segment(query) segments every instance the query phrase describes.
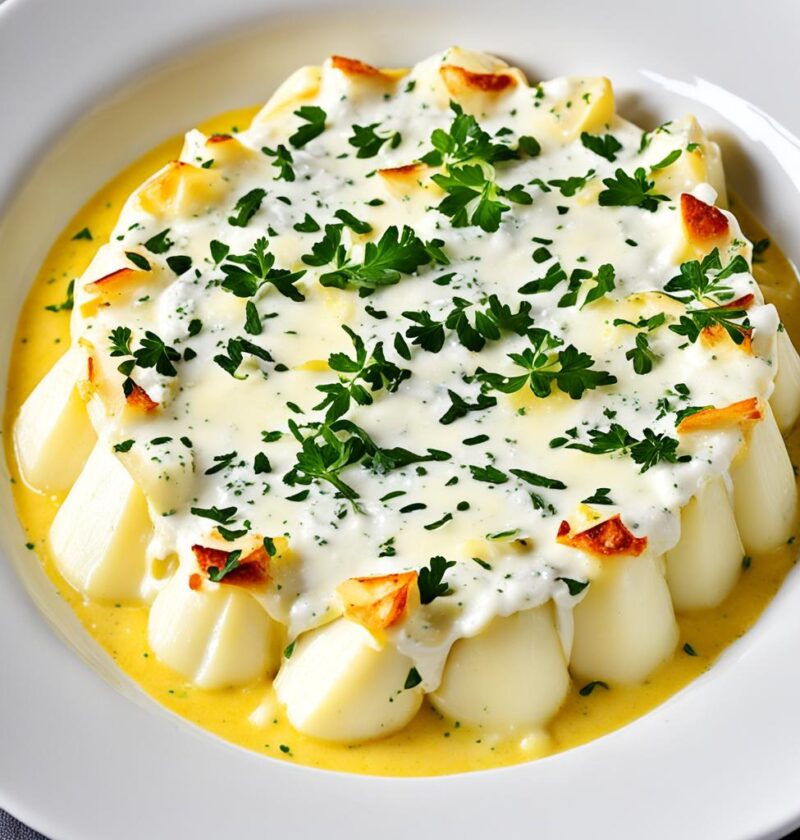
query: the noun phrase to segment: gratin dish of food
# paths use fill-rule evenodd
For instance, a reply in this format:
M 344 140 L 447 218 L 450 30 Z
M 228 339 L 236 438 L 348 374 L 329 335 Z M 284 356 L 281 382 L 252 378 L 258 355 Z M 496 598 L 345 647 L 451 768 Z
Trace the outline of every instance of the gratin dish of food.
M 47 370 L 34 344 L 18 341 L 11 370 L 6 441 L 20 514 L 36 553 L 88 629 L 144 689 L 180 715 L 255 751 L 313 766 L 390 775 L 455 772 L 517 763 L 583 743 L 640 716 L 698 675 L 758 617 L 792 564 L 798 492 L 786 440 L 800 413 L 800 361 L 790 338 L 793 314 L 770 303 L 796 278 L 789 263 L 727 191 L 719 149 L 690 115 L 645 131 L 616 114 L 611 84 L 603 77 L 565 77 L 537 83 L 490 55 L 451 48 L 406 70 L 378 69 L 342 55 L 295 72 L 262 109 L 222 117 L 186 134 L 181 150 L 157 150 L 106 187 L 63 234 L 43 269 L 62 285 L 36 283 L 21 318 L 21 337 L 35 320 L 63 333 L 63 355 Z

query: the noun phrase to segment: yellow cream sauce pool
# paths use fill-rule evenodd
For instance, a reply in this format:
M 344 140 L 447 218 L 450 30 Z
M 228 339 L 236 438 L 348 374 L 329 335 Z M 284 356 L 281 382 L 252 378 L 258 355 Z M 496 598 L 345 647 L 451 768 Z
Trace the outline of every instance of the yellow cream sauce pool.
M 712 666 L 722 651 L 751 627 L 777 591 L 796 559 L 797 547 L 791 544 L 767 556 L 745 558 L 742 578 L 730 597 L 717 608 L 679 617 L 681 637 L 675 656 L 653 673 L 643 686 L 598 685 L 589 693 L 582 684 L 574 683 L 565 704 L 545 733 L 501 739 L 445 719 L 426 704 L 406 730 L 384 740 L 356 745 L 340 745 L 320 742 L 295 732 L 284 718 L 267 684 L 219 691 L 205 691 L 195 687 L 156 660 L 147 643 L 147 608 L 139 606 L 88 603 L 60 577 L 48 553 L 46 533 L 62 499 L 37 493 L 22 483 L 13 450 L 11 427 L 24 399 L 69 345 L 69 311 L 48 309 L 66 301 L 68 283 L 82 274 L 100 245 L 109 238 L 125 199 L 145 178 L 179 154 L 183 138 L 172 139 L 145 155 L 106 185 L 79 211 L 53 245 L 25 301 L 12 351 L 4 423 L 5 451 L 18 512 L 26 533 L 33 563 L 37 554 L 54 584 L 91 635 L 141 688 L 168 709 L 219 737 L 262 754 L 320 768 L 389 776 L 437 775 L 506 766 L 572 748 L 610 732 L 647 713 Z M 796 345 L 800 347 L 800 288 L 793 267 L 773 243 L 756 257 L 755 273 L 768 301 L 775 304 Z M 221 114 L 200 127 L 205 133 L 232 132 L 249 124 L 256 107 Z M 732 207 L 749 238 L 758 243 L 766 234 L 745 208 L 734 202 Z M 797 433 L 788 442 L 791 458 L 795 463 L 799 443 Z

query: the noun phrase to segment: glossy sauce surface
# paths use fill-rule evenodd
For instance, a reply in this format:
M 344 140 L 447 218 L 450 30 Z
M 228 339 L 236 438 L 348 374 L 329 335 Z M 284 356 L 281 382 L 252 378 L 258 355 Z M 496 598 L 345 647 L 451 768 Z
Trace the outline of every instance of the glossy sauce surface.
M 24 398 L 69 344 L 69 314 L 44 309 L 65 300 L 67 283 L 83 272 L 101 243 L 108 239 L 126 197 L 149 174 L 177 155 L 182 141 L 174 139 L 145 156 L 100 191 L 72 220 L 51 250 L 25 304 L 13 351 L 5 420 L 6 455 L 14 480 L 15 499 L 32 548 L 43 559 L 49 575 L 90 633 L 143 689 L 166 707 L 219 736 L 260 753 L 318 767 L 382 775 L 434 775 L 507 765 L 576 746 L 617 728 L 655 707 L 709 667 L 722 650 L 749 628 L 773 596 L 794 560 L 795 550 L 790 545 L 768 557 L 755 557 L 731 597 L 716 610 L 680 617 L 681 641 L 676 655 L 641 686 L 599 687 L 584 697 L 579 684 L 573 685 L 567 702 L 551 724 L 549 736 L 497 740 L 440 718 L 428 705 L 404 731 L 386 740 L 355 746 L 321 743 L 296 733 L 281 716 L 266 684 L 209 693 L 192 686 L 156 660 L 146 643 L 147 607 L 107 606 L 86 602 L 59 577 L 46 550 L 46 534 L 60 500 L 30 491 L 19 478 L 11 448 L 10 426 Z M 764 252 L 755 272 L 768 301 L 775 303 L 793 339 L 798 339 L 797 280 L 790 265 L 774 244 Z M 207 133 L 231 131 L 248 123 L 255 109 L 224 114 L 201 127 Z M 733 206 L 745 232 L 755 242 L 764 235 L 742 207 Z M 788 444 L 794 461 L 798 444 L 793 437 Z M 86 227 L 93 239 L 73 238 Z

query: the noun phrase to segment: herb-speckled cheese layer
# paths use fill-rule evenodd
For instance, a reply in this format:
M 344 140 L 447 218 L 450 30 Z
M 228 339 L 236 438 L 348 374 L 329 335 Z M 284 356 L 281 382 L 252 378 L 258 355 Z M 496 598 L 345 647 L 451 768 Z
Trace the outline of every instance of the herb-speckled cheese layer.
M 731 587 L 745 551 L 769 548 L 784 540 L 794 518 L 794 481 L 769 405 L 781 354 L 787 359 L 778 420 L 784 429 L 796 419 L 796 355 L 750 272 L 751 249 L 726 204 L 719 153 L 690 116 L 647 133 L 615 115 L 610 85 L 603 78 L 561 78 L 536 85 L 492 57 L 452 49 L 405 71 L 381 71 L 342 57 L 295 73 L 246 129 L 228 137 L 188 132 L 181 159 L 152 177 L 127 202 L 114 233 L 76 286 L 69 360 L 62 363 L 63 400 L 86 403 L 98 441 L 54 524 L 50 542 L 66 578 L 89 597 L 152 601 L 150 638 L 157 655 L 202 686 L 244 683 L 280 669 L 277 694 L 297 728 L 340 740 L 373 737 L 404 725 L 427 691 L 447 714 L 490 725 L 542 724 L 558 708 L 571 672 L 595 679 L 641 680 L 670 653 L 677 637 L 673 610 L 720 601 Z M 469 710 L 482 671 L 522 699 L 520 711 Z M 701 568 L 710 530 L 724 546 L 725 570 Z M 76 474 L 95 438 L 84 431 L 77 459 Z M 507 673 L 534 668 L 518 691 Z M 759 480 L 778 497 L 758 501 Z M 24 428 L 17 445 L 25 469 Z

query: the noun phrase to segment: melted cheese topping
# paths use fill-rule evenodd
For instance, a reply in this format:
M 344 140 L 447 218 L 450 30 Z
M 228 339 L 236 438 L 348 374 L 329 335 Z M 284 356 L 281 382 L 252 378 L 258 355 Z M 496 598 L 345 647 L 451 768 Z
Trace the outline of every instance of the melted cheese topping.
M 393 632 L 393 640 L 416 664 L 427 688 L 435 688 L 452 641 L 478 633 L 491 619 L 551 600 L 559 606 L 562 638 L 569 648 L 569 616 L 575 599 L 563 581 L 596 578 L 597 562 L 554 539 L 560 520 L 591 523 L 619 510 L 634 533 L 648 537 L 650 551 L 660 555 L 677 541 L 679 511 L 706 476 L 725 472 L 742 439 L 737 427 L 681 444 L 688 463 L 662 463 L 643 474 L 632 461 L 552 448 L 547 444 L 568 429 L 607 428 L 603 409 L 638 439 L 646 428 L 674 435 L 676 409 L 688 404 L 723 406 L 748 397 L 769 397 L 777 317 L 747 271 L 729 277 L 733 297 L 757 296 L 747 315 L 754 327 L 752 356 L 731 345 L 711 350 L 663 329 L 650 343 L 659 359 L 651 375 L 638 376 L 625 356 L 636 333 L 612 323 L 665 311 L 676 318 L 683 309 L 657 295 L 688 255 L 681 217 L 670 201 L 654 212 L 598 206 L 599 178 L 659 162 L 675 148 L 689 156 L 690 135 L 655 134 L 642 152 L 642 132 L 615 117 L 609 129 L 622 144 L 613 165 L 576 141 L 575 128 L 551 131 L 580 94 L 566 79 L 510 92 L 496 113 L 480 114 L 481 125 L 492 133 L 537 134 L 543 154 L 500 165 L 504 185 L 537 181 L 532 206 L 513 207 L 497 233 L 455 227 L 433 208 L 441 196 L 414 189 L 400 199 L 368 173 L 408 162 L 428 150 L 431 131 L 451 124 L 436 81 L 437 60 L 420 65 L 389 98 L 356 89 L 336 67 L 327 67 L 314 102 L 325 110 L 327 130 L 294 154 L 295 181 L 271 183 L 273 159 L 258 150 L 284 142 L 297 123 L 288 111 L 236 135 L 243 151 L 205 171 L 224 173 L 212 207 L 186 214 L 143 213 L 142 191 L 125 206 L 109 243 L 98 251 L 77 289 L 73 331 L 107 375 L 108 332 L 123 324 L 138 338 L 147 328 L 181 351 L 189 345 L 197 357 L 177 363 L 177 378 L 136 370 L 136 382 L 162 407 L 158 413 L 138 414 L 122 407 L 113 373 L 92 414 L 99 432 L 110 444 L 134 440 L 124 461 L 142 487 L 164 487 L 148 494 L 157 525 L 145 598 L 164 586 L 156 562 L 175 554 L 195 571 L 194 543 L 234 548 L 247 540 L 225 544 L 191 508 L 236 507 L 235 529 L 248 520 L 260 535 L 286 536 L 293 558 L 273 565 L 271 587 L 255 594 L 291 638 L 341 613 L 335 589 L 345 578 L 417 569 L 436 553 L 457 561 L 446 577 L 452 593 L 415 612 Z M 383 393 L 347 414 L 382 446 L 448 452 L 449 459 L 382 473 L 355 466 L 342 475 L 358 493 L 359 512 L 324 485 L 312 484 L 302 502 L 286 499 L 300 488 L 280 481 L 293 465 L 298 445 L 285 431 L 290 416 L 299 423 L 320 418 L 316 388 L 337 381 L 323 361 L 333 352 L 353 352 L 339 324 L 346 323 L 372 348 L 381 341 L 389 354 L 396 334 L 409 328 L 402 313 L 414 309 L 444 319 L 456 295 L 479 309 L 493 293 L 515 311 L 528 300 L 537 324 L 592 355 L 598 369 L 612 372 L 618 382 L 572 400 L 556 390 L 545 401 L 525 391 L 445 425 L 437 422 L 450 406 L 449 389 L 473 403 L 479 396 L 475 367 L 512 374 L 507 352 L 522 351 L 527 339 L 511 334 L 473 354 L 451 333 L 438 354 L 412 347 L 412 359 L 396 359 L 412 373 L 395 393 Z M 254 338 L 278 364 L 246 360 L 247 379 L 233 378 L 209 360 L 244 330 L 244 302 L 219 286 L 223 274 L 209 255 L 209 241 L 223 237 L 232 254 L 244 254 L 267 229 L 277 266 L 296 271 L 323 233 L 298 233 L 292 228 L 310 214 L 323 228 L 342 207 L 380 232 L 390 224 L 409 224 L 422 240 L 442 239 L 448 266 L 430 265 L 367 298 L 313 282 L 325 269 L 313 269 L 297 284 L 307 299 L 296 303 L 269 287 L 257 300 L 265 331 Z M 515 291 L 519 282 L 544 275 L 557 256 L 567 271 L 584 264 L 595 278 L 601 265 L 613 264 L 617 288 L 607 297 L 579 308 L 558 306 L 568 285 L 530 297 Z M 577 722 L 589 699 L 575 694 L 552 727 L 554 743 L 492 744 L 488 761 L 481 748 L 457 767 L 507 763 L 586 738 Z M 107 307 L 93 306 L 86 285 L 126 265 L 126 251 L 143 255 L 152 268 L 144 289 Z M 358 160 L 347 142 L 352 124 L 376 124 L 403 137 L 394 149 L 387 143 L 376 159 Z M 407 744 L 459 734 L 426 712 L 392 743 Z M 724 632 L 691 667 L 668 665 L 654 683 L 673 687 L 707 663 L 728 638 Z M 506 480 L 514 467 L 556 478 L 566 489 L 542 492 L 534 506 L 524 482 Z M 269 190 L 245 227 L 225 226 L 238 200 L 258 185 Z M 303 737 L 310 764 L 347 765 L 337 747 L 319 747 Z M 210 160 L 206 137 L 192 133 L 181 156 L 188 164 Z M 141 642 L 137 607 L 133 616 L 97 624 L 107 644 L 117 623 Z M 580 505 L 601 486 L 611 487 L 614 504 L 596 513 Z M 723 264 L 749 249 L 731 216 L 732 235 L 723 251 Z M 141 246 L 168 226 L 172 248 L 162 257 Z M 174 254 L 191 256 L 193 268 L 176 278 L 162 261 Z M 491 466 L 507 477 L 494 483 L 476 481 L 469 466 Z M 230 710 L 251 707 L 258 686 L 229 696 Z M 523 537 L 530 551 L 509 550 L 495 533 Z M 252 468 L 259 451 L 268 454 L 272 471 L 264 477 Z M 364 237 L 343 231 L 348 250 L 360 256 Z M 161 691 L 172 673 L 148 661 Z M 595 171 L 571 196 L 566 179 Z M 753 606 L 740 611 L 734 634 L 750 623 Z M 281 439 L 264 445 L 262 431 L 284 430 Z M 413 766 L 416 759 L 395 768 L 398 773 L 431 772 Z M 610 715 L 628 719 L 642 709 L 634 705 Z M 464 747 L 483 739 L 464 727 Z M 656 702 L 659 690 L 632 689 Z M 190 337 L 192 320 L 202 320 L 203 330 Z M 711 200 L 710 187 L 699 185 L 696 194 Z M 579 305 L 593 284 L 588 281 L 577 294 Z M 349 768 L 376 772 L 374 761 Z M 231 451 L 225 467 L 206 476 Z M 142 672 L 125 653 L 127 669 Z M 402 513 L 408 502 L 427 506 Z M 452 273 L 447 286 L 432 282 Z M 426 529 L 450 514 L 442 527 Z M 276 713 L 264 706 L 264 722 Z

